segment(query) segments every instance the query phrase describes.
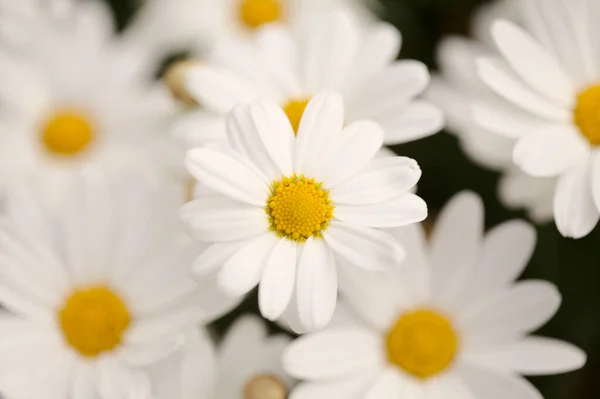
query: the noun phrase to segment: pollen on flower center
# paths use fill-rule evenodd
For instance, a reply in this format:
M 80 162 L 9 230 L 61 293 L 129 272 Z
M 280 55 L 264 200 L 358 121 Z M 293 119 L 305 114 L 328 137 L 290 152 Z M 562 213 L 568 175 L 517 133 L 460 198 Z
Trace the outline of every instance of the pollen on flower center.
M 295 241 L 303 242 L 312 236 L 321 237 L 321 233 L 328 225 L 333 216 L 334 207 L 329 197 L 329 192 L 322 188 L 322 183 L 307 178 L 303 176 L 299 177 L 295 175 L 289 178 L 284 178 L 280 181 L 273 183 L 271 190 L 272 194 L 267 201 L 267 213 L 270 218 L 271 230 L 275 232 L 280 236 Z
M 58 112 L 51 116 L 45 123 L 42 128 L 41 137 L 44 146 L 47 151 L 56 155 L 69 156 L 74 156 L 87 148 L 93 139 L 94 133 L 92 123 L 87 117 L 77 112 L 68 111 L 66 112 Z
M 574 113 L 574 120 L 579 129 L 592 145 L 600 145 L 600 83 L 583 91 L 578 95 L 577 104 Z
M 423 309 L 402 315 L 388 334 L 386 342 L 388 359 L 390 363 L 394 364 L 413 376 L 423 379 L 431 377 L 443 371 L 450 366 L 454 359 L 458 349 L 458 338 L 449 320 L 444 316 L 434 311 Z
M 103 286 L 99 286 L 76 291 L 68 298 L 59 314 L 59 319 L 63 334 L 68 344 L 79 352 L 84 357 L 95 357 L 104 352 L 113 350 L 121 344 L 122 335 L 129 326 L 131 319 L 128 309 L 120 298 L 108 288 Z
M 306 108 L 311 98 L 307 98 L 305 99 L 293 99 L 289 101 L 282 107 L 290 122 L 293 128 L 295 134 L 297 135 L 299 126 L 303 115 Z
M 240 0 L 239 11 L 240 18 L 246 27 L 253 29 L 258 28 L 264 24 L 277 21 L 281 19 L 283 14 L 283 9 L 282 0 Z

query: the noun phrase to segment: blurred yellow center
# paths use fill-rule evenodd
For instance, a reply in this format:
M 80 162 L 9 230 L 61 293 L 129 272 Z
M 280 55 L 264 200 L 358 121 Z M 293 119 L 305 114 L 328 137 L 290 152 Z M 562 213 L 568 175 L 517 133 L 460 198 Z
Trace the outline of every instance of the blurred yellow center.
M 322 188 L 322 183 L 316 183 L 313 179 L 309 179 L 303 176 L 299 177 L 295 175 L 290 178 L 284 178 L 280 181 L 274 182 L 271 189 L 272 194 L 267 201 L 267 212 L 270 217 L 271 230 L 275 232 L 280 236 L 295 241 L 303 242 L 312 236 L 321 237 L 321 232 L 327 228 L 329 222 L 332 218 L 334 208 L 330 199 L 328 191 Z
M 60 112 L 51 116 L 46 122 L 42 130 L 42 141 L 46 150 L 51 153 L 66 156 L 72 156 L 81 152 L 90 144 L 93 139 L 94 133 L 92 124 L 88 118 L 76 112 Z
M 282 107 L 289 120 L 293 128 L 295 134 L 297 135 L 299 126 L 303 115 L 306 108 L 311 98 L 305 99 L 295 99 L 291 100 Z
M 84 357 L 95 357 L 104 352 L 113 350 L 121 344 L 122 335 L 129 326 L 131 319 L 128 309 L 120 298 L 108 288 L 101 286 L 76 291 L 69 297 L 59 314 L 59 319 L 63 334 L 69 345 L 77 350 Z
M 574 113 L 574 119 L 575 123 L 579 128 L 581 132 L 588 140 L 593 145 L 600 145 L 600 83 L 581 92 L 578 96 L 577 104 Z
M 449 320 L 445 317 L 434 311 L 424 309 L 402 315 L 388 334 L 386 343 L 388 359 L 391 363 L 401 368 L 407 373 L 419 378 L 424 379 L 431 377 L 443 371 L 450 366 L 454 359 L 458 349 L 458 338 Z
M 251 29 L 255 29 L 265 24 L 277 21 L 281 19 L 283 15 L 283 9 L 282 0 L 241 0 L 239 7 L 240 18 L 244 25 Z

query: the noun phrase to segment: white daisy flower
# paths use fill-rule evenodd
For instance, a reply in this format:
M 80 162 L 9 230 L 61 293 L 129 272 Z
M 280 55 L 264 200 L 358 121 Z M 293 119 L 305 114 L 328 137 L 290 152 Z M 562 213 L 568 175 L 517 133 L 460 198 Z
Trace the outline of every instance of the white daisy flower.
M 110 399 L 143 397 L 150 389 L 150 382 L 142 368 L 172 354 L 182 344 L 186 329 L 200 322 L 209 322 L 232 308 L 237 302 L 222 296 L 213 279 L 206 279 L 199 286 L 189 278 L 189 266 L 198 253 L 197 245 L 180 230 L 176 215 L 182 201 L 179 187 L 151 186 L 128 180 L 119 185 L 105 184 L 95 179 L 78 181 L 69 192 L 62 211 L 49 214 L 43 211 L 43 204 L 36 202 L 37 193 L 24 187 L 16 188 L 7 199 L 5 216 L 0 227 L 0 304 L 9 311 L 0 315 L 0 389 L 8 398 L 43 398 L 47 399 L 84 398 Z
M 309 331 L 327 326 L 335 308 L 337 295 L 337 274 L 335 258 L 344 259 L 366 270 L 379 270 L 401 261 L 403 254 L 401 246 L 388 234 L 377 229 L 414 223 L 426 218 L 427 210 L 425 202 L 409 191 L 420 178 L 421 172 L 415 160 L 401 157 L 374 158 L 382 145 L 384 132 L 377 124 L 369 121 L 356 122 L 345 128 L 342 98 L 334 94 L 320 94 L 309 102 L 296 135 L 284 112 L 274 103 L 262 101 L 236 107 L 227 120 L 229 143 L 233 150 L 221 150 L 208 147 L 190 150 L 186 161 L 188 170 L 196 179 L 216 192 L 187 204 L 181 211 L 182 218 L 197 239 L 214 243 L 196 262 L 193 269 L 195 276 L 219 271 L 218 283 L 230 296 L 243 296 L 260 282 L 259 303 L 262 315 L 274 321 L 286 310 L 294 292 L 301 322 Z
M 251 43 L 236 41 L 222 41 L 205 61 L 189 68 L 185 81 L 189 94 L 205 108 L 184 115 L 175 130 L 175 134 L 192 143 L 225 137 L 225 116 L 235 105 L 266 97 L 281 105 L 296 131 L 308 101 L 317 93 L 330 90 L 341 93 L 344 99 L 346 123 L 368 118 L 382 125 L 386 133 L 385 142 L 389 144 L 404 143 L 436 133 L 443 127 L 443 118 L 440 109 L 427 102 L 415 98 L 424 91 L 429 82 L 429 71 L 423 63 L 412 60 L 396 60 L 401 44 L 401 36 L 397 29 L 389 24 L 380 22 L 363 27 L 347 13 L 335 13 L 323 23 L 311 24 L 309 32 L 295 33 L 281 26 L 274 25 L 261 29 Z
M 283 354 L 284 367 L 291 375 L 306 381 L 298 386 L 289 399 L 338 398 L 367 399 L 428 398 L 443 398 L 538 399 L 543 396 L 522 376 L 554 374 L 577 369 L 583 366 L 587 357 L 581 350 L 563 341 L 527 335 L 548 321 L 559 307 L 561 298 L 555 286 L 543 281 L 514 282 L 527 263 L 535 245 L 535 233 L 531 226 L 520 221 L 508 222 L 483 235 L 483 204 L 474 194 L 465 193 L 457 196 L 441 214 L 429 244 L 425 242 L 422 231 L 417 229 L 397 229 L 397 235 L 407 243 L 408 257 L 405 268 L 377 274 L 349 273 L 355 294 L 344 297 L 362 317 L 362 321 L 304 336 L 295 341 Z
M 259 27 L 272 23 L 281 23 L 295 30 L 305 29 L 317 21 L 328 18 L 331 13 L 338 10 L 344 10 L 352 13 L 362 20 L 373 19 L 372 11 L 375 7 L 375 0 L 198 0 L 147 0 L 124 35 L 138 42 L 146 42 L 151 51 L 158 55 L 166 50 L 195 48 L 201 51 L 211 47 L 215 41 L 227 37 L 244 40 L 252 37 Z
M 156 399 L 259 399 L 263 398 L 286 399 L 287 393 L 292 388 L 293 380 L 283 372 L 281 358 L 284 348 L 292 341 L 289 337 L 281 335 L 268 336 L 264 322 L 255 316 L 242 316 L 230 329 L 216 351 L 202 332 L 195 329 L 189 334 L 188 343 L 174 356 L 152 367 L 152 373 Z M 268 391 L 272 396 L 255 396 Z
M 600 33 L 597 22 L 600 15 L 600 2 L 585 0 L 529 0 L 520 2 L 524 28 L 506 20 L 498 20 L 493 24 L 492 35 L 501 55 L 479 58 L 477 67 L 480 77 L 496 94 L 496 105 L 476 104 L 474 116 L 478 123 L 489 130 L 517 141 L 512 156 L 513 163 L 530 176 L 558 179 L 554 196 L 553 211 L 557 227 L 565 237 L 581 238 L 592 231 L 600 217 L 600 69 Z M 502 100 L 511 103 L 510 107 L 502 106 Z
M 105 5 L 96 1 L 88 1 L 74 4 L 70 13 L 57 20 L 53 18 L 34 18 L 30 26 L 35 35 L 35 45 L 17 51 L 0 45 L 0 106 L 3 110 L 0 120 L 0 189 L 10 181 L 17 181 L 27 174 L 43 174 L 47 182 L 63 181 L 65 174 L 91 166 L 117 173 L 128 171 L 147 171 L 152 176 L 166 173 L 174 162 L 170 153 L 177 148 L 164 134 L 173 106 L 168 93 L 157 86 L 154 90 L 141 78 L 144 60 L 136 56 L 135 49 L 124 45 L 114 35 L 112 17 Z
M 448 129 L 460 139 L 460 144 L 469 157 L 480 165 L 503 173 L 499 189 L 499 197 L 504 204 L 512 208 L 525 208 L 533 219 L 539 222 L 552 221 L 552 194 L 555 189 L 555 178 L 541 178 L 528 175 L 512 163 L 512 152 L 516 143 L 516 139 L 498 135 L 493 131 L 482 127 L 474 120 L 471 108 L 477 104 L 484 104 L 488 107 L 508 107 L 509 105 L 498 99 L 496 94 L 478 79 L 472 79 L 476 74 L 476 59 L 483 55 L 489 55 L 495 52 L 489 31 L 492 21 L 500 17 L 518 20 L 518 6 L 515 0 L 504 0 L 484 5 L 475 15 L 472 29 L 475 39 L 454 36 L 444 39 L 440 45 L 438 56 L 440 67 L 440 74 L 434 77 L 425 96 L 442 107 L 446 115 Z

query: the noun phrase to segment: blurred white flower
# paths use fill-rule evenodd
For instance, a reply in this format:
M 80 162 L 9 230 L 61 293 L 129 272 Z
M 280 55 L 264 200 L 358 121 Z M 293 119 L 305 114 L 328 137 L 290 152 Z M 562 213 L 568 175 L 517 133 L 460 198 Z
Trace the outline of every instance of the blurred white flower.
M 443 40 L 438 51 L 439 75 L 433 77 L 430 87 L 425 96 L 442 107 L 446 115 L 448 129 L 460 139 L 460 144 L 469 157 L 482 166 L 503 172 L 498 193 L 502 202 L 512 208 L 525 208 L 533 219 L 539 222 L 552 221 L 552 198 L 555 187 L 555 179 L 529 176 L 512 163 L 512 152 L 516 143 L 515 139 L 499 135 L 477 124 L 472 115 L 472 105 L 477 104 L 485 104 L 489 107 L 508 107 L 506 103 L 498 99 L 495 93 L 476 77 L 476 60 L 479 56 L 495 54 L 489 29 L 492 21 L 500 17 L 518 21 L 518 6 L 516 0 L 501 0 L 482 6 L 474 17 L 472 29 L 475 39 L 453 36 Z
M 346 276 L 354 294 L 343 297 L 362 318 L 361 322 L 353 322 L 299 338 L 284 353 L 284 367 L 292 376 L 306 380 L 295 389 L 289 399 L 304 399 L 341 397 L 390 399 L 403 398 L 485 398 L 540 399 L 541 395 L 532 384 L 520 376 L 556 374 L 577 369 L 584 365 L 587 357 L 581 350 L 563 341 L 527 335 L 539 328 L 555 314 L 562 299 L 554 285 L 541 281 L 514 282 L 528 262 L 535 245 L 535 233 L 531 225 L 518 221 L 510 221 L 495 228 L 483 237 L 483 204 L 474 194 L 464 193 L 454 198 L 441 214 L 429 244 L 425 240 L 423 232 L 413 226 L 396 230 L 399 239 L 407 243 L 407 260 L 404 269 L 369 274 L 350 268 Z
M 369 118 L 383 126 L 386 144 L 398 144 L 418 139 L 435 133 L 443 127 L 441 110 L 429 103 L 415 98 L 424 91 L 430 81 L 427 67 L 420 62 L 411 60 L 396 61 L 401 43 L 401 35 L 395 27 L 383 22 L 362 26 L 347 13 L 335 13 L 324 23 L 314 25 L 306 32 L 297 34 L 279 25 L 271 25 L 260 30 L 251 43 L 224 39 L 205 61 L 188 68 L 185 80 L 189 94 L 204 107 L 184 114 L 175 129 L 175 134 L 192 145 L 225 136 L 225 116 L 235 105 L 266 96 L 282 107 L 296 130 L 307 103 L 317 93 L 330 90 L 341 93 L 344 99 L 346 123 Z
M 150 51 L 157 55 L 170 51 L 192 49 L 202 51 L 212 47 L 215 41 L 227 37 L 243 40 L 252 37 L 259 27 L 269 23 L 283 23 L 295 30 L 310 29 L 317 22 L 328 18 L 333 11 L 344 10 L 352 13 L 362 20 L 368 20 L 373 18 L 371 11 L 374 1 L 368 0 L 146 0 L 125 35 L 132 40 L 146 43 Z
M 150 389 L 150 381 L 141 368 L 172 354 L 182 344 L 186 329 L 201 322 L 207 323 L 229 311 L 237 302 L 222 296 L 211 279 L 204 280 L 199 285 L 189 278 L 189 266 L 200 250 L 181 230 L 177 218 L 177 211 L 182 202 L 180 187 L 146 185 L 135 179 L 110 184 L 97 177 L 86 176 L 74 182 L 61 211 L 46 213 L 36 191 L 21 185 L 12 189 L 6 203 L 5 217 L 0 228 L 0 303 L 7 311 L 0 314 L 0 391 L 11 398 L 43 398 L 47 399 L 82 398 L 143 398 Z
M 227 333 L 216 351 L 204 332 L 195 329 L 189 333 L 187 344 L 174 356 L 152 367 L 151 373 L 155 388 L 156 399 L 255 399 L 244 394 L 248 392 L 261 381 L 285 392 L 291 388 L 292 381 L 283 370 L 280 357 L 291 339 L 283 335 L 268 336 L 264 322 L 260 318 L 253 316 L 242 316 L 234 324 Z
M 402 157 L 375 157 L 383 144 L 384 131 L 371 121 L 356 122 L 344 128 L 343 102 L 337 94 L 319 94 L 309 102 L 296 135 L 283 110 L 274 103 L 262 101 L 236 107 L 226 121 L 230 148 L 222 150 L 208 147 L 190 150 L 186 161 L 189 172 L 200 182 L 214 191 L 188 204 L 182 209 L 181 216 L 193 235 L 201 241 L 215 242 L 196 262 L 192 272 L 197 276 L 219 272 L 218 282 L 230 296 L 242 296 L 259 284 L 259 303 L 262 315 L 274 321 L 285 311 L 294 294 L 301 322 L 307 330 L 321 329 L 327 325 L 334 311 L 337 297 L 337 280 L 336 257 L 368 270 L 384 269 L 402 260 L 403 248 L 388 234 L 378 229 L 417 223 L 427 216 L 427 207 L 423 200 L 409 192 L 422 175 L 415 160 Z
M 28 174 L 42 174 L 50 186 L 61 181 L 70 173 L 90 166 L 117 173 L 139 171 L 154 177 L 170 173 L 178 164 L 176 143 L 164 133 L 172 113 L 173 104 L 167 92 L 160 86 L 152 87 L 144 78 L 145 59 L 138 56 L 135 48 L 124 46 L 114 34 L 112 17 L 105 5 L 96 1 L 85 1 L 73 6 L 71 12 L 59 18 L 35 18 L 28 23 L 35 35 L 33 46 L 7 47 L 0 45 L 0 191 L 9 181 L 18 181 Z

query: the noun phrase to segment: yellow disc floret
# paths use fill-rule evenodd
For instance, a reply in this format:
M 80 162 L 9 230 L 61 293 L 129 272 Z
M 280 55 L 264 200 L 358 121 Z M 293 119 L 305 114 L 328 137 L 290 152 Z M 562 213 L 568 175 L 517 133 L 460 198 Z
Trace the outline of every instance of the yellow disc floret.
M 434 311 L 423 309 L 402 315 L 388 334 L 386 343 L 388 359 L 391 363 L 401 368 L 407 373 L 419 378 L 424 379 L 431 377 L 447 369 L 453 361 L 458 349 L 458 338 L 449 320 L 444 316 Z
M 574 120 L 580 131 L 592 145 L 600 145 L 600 83 L 581 92 L 578 96 L 577 104 L 574 113 Z
M 131 318 L 127 308 L 121 299 L 107 287 L 101 286 L 76 291 L 68 298 L 59 314 L 59 321 L 65 338 L 69 345 L 78 351 L 84 357 L 95 357 L 104 352 L 111 351 L 121 344 L 122 335 L 129 325 Z
M 267 212 L 270 217 L 271 230 L 275 232 L 280 236 L 295 241 L 303 242 L 312 236 L 321 237 L 321 233 L 328 225 L 333 216 L 334 207 L 329 197 L 329 192 L 322 188 L 322 183 L 318 183 L 303 176 L 299 177 L 295 175 L 273 183 L 271 190 L 272 194 L 267 201 Z
M 255 29 L 265 24 L 281 20 L 283 15 L 283 9 L 282 0 L 240 0 L 239 11 L 240 18 L 245 26 L 251 29 Z
M 310 98 L 306 99 L 297 99 L 291 100 L 284 105 L 283 109 L 289 120 L 293 128 L 295 134 L 297 135 L 299 126 L 303 115 L 306 108 L 310 100 Z
M 81 152 L 88 147 L 93 139 L 94 134 L 92 125 L 88 118 L 76 112 L 67 111 L 56 113 L 49 118 L 43 126 L 41 134 L 41 138 L 45 149 L 52 154 L 66 156 L 73 156 Z

